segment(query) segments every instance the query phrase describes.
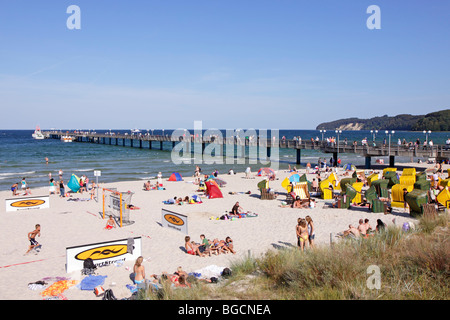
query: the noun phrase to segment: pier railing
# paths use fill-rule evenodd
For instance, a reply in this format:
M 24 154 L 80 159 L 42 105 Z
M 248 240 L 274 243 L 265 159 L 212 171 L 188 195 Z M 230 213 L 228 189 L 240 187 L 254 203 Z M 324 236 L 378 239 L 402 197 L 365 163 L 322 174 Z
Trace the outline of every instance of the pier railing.
M 162 142 L 172 142 L 173 146 L 176 142 L 200 143 L 204 145 L 213 143 L 221 145 L 254 146 L 264 147 L 268 149 L 268 156 L 271 148 L 277 148 L 296 149 L 297 155 L 297 163 L 300 164 L 301 150 L 304 149 L 317 150 L 323 153 L 332 153 L 334 158 L 337 159 L 339 153 L 352 153 L 361 155 L 366 157 L 366 166 L 370 166 L 370 157 L 390 156 L 390 164 L 394 164 L 394 156 L 433 158 L 437 160 L 450 158 L 450 145 L 444 145 L 422 146 L 414 144 L 391 145 L 383 143 L 353 144 L 348 144 L 345 140 L 338 143 L 324 140 L 264 139 L 258 137 L 247 137 L 243 139 L 238 137 L 202 136 L 196 136 L 190 135 L 184 136 L 166 135 L 154 135 L 149 133 L 141 134 L 92 133 L 84 132 L 74 132 L 46 131 L 44 133 L 47 137 L 57 139 L 67 135 L 73 137 L 74 141 L 79 142 L 93 142 L 107 144 L 106 140 L 111 144 L 113 139 L 118 146 L 118 141 L 122 139 L 122 145 L 125 146 L 125 141 L 130 140 L 133 147 L 133 141 L 138 141 L 141 148 L 143 140 L 149 142 L 149 147 L 152 148 L 152 142 L 160 142 L 160 148 L 162 151 Z

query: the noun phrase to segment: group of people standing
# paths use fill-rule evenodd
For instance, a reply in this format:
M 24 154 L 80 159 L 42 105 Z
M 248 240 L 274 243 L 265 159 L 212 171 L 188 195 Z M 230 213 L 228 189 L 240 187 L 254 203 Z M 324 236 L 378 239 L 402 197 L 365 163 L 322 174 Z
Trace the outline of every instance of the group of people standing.
M 298 218 L 296 229 L 297 242 L 297 246 L 302 250 L 300 251 L 304 251 L 307 242 L 311 248 L 314 248 L 314 244 L 315 234 L 314 224 L 312 219 L 309 215 L 304 218 Z

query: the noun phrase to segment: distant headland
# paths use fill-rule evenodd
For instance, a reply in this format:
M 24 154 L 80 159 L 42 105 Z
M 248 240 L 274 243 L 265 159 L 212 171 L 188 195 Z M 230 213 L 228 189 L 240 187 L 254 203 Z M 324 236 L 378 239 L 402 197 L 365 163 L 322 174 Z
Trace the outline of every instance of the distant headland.
M 425 130 L 438 131 L 450 131 L 450 109 L 434 112 L 423 115 L 399 114 L 401 115 L 391 116 L 386 115 L 379 117 L 375 117 L 368 119 L 350 118 L 332 121 L 319 124 L 315 129 L 320 130 L 390 130 L 421 131 Z

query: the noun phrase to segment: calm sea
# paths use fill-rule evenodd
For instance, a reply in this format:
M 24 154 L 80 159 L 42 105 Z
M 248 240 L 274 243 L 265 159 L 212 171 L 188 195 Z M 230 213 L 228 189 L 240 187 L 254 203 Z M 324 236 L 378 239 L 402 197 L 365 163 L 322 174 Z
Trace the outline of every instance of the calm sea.
M 0 130 L 0 190 L 10 190 L 11 185 L 25 177 L 30 187 L 48 186 L 49 172 L 54 177 L 58 177 L 58 171 L 63 169 L 63 177 L 67 183 L 72 173 L 78 176 L 85 175 L 94 180 L 93 170 L 101 170 L 100 182 L 108 182 L 152 179 L 161 171 L 165 179 L 175 170 L 190 181 L 195 168 L 194 160 L 189 164 L 175 165 L 171 159 L 171 143 L 164 144 L 164 150 L 159 150 L 159 143 L 154 144 L 153 149 L 149 150 L 146 142 L 141 150 L 139 147 L 121 146 L 109 145 L 76 142 L 64 143 L 56 139 L 34 140 L 31 135 L 34 130 Z M 226 173 L 230 169 L 241 173 L 249 164 L 248 158 L 244 164 L 238 164 L 236 159 L 235 164 L 205 164 L 201 164 L 202 172 L 207 173 L 217 170 L 221 173 Z M 322 138 L 322 134 L 317 130 L 279 130 L 279 136 L 291 139 L 295 136 L 299 136 L 303 139 Z M 287 169 L 290 163 L 295 165 L 296 157 L 295 149 L 279 149 L 279 156 L 280 160 L 279 169 Z M 395 146 L 398 138 L 408 141 L 414 141 L 418 138 L 423 142 L 426 136 L 421 132 L 396 131 L 391 140 L 391 144 Z M 340 136 L 341 141 L 346 138 L 350 143 L 355 140 L 359 142 L 366 137 L 370 141 L 373 137 L 369 131 L 344 131 Z M 301 157 L 302 166 L 309 162 L 316 164 L 319 157 L 328 159 L 332 156 L 312 150 L 302 150 Z M 351 163 L 357 165 L 363 165 L 365 161 L 364 157 L 353 154 L 347 154 L 339 153 L 342 164 Z M 436 144 L 443 144 L 450 136 L 450 132 L 432 132 L 430 138 Z M 253 171 L 257 171 L 261 167 L 267 166 L 259 163 L 250 165 Z M 380 142 L 387 136 L 383 133 L 376 136 L 376 142 Z M 410 158 L 403 159 L 399 156 L 398 161 L 410 161 Z M 161 134 L 161 130 L 155 130 L 153 134 Z M 324 134 L 324 137 L 332 136 L 332 132 Z M 128 132 L 124 130 L 111 130 L 115 132 Z M 165 130 L 165 134 L 171 134 L 172 130 Z M 49 164 L 45 162 L 45 157 L 49 157 Z M 97 132 L 106 132 L 98 129 Z

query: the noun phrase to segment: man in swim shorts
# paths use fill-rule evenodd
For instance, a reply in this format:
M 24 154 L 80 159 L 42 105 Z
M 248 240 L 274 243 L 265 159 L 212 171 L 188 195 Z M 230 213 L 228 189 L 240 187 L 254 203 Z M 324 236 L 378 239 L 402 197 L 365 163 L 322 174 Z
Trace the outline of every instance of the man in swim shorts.
M 31 250 L 41 245 L 35 240 L 36 235 L 40 237 L 40 232 L 41 228 L 39 224 L 36 224 L 35 229 L 34 231 L 28 233 L 28 238 L 30 242 L 30 245 L 28 250 L 25 254 L 29 253 Z
M 16 183 L 11 186 L 11 190 L 13 194 L 12 194 L 13 196 L 17 195 L 18 183 Z

